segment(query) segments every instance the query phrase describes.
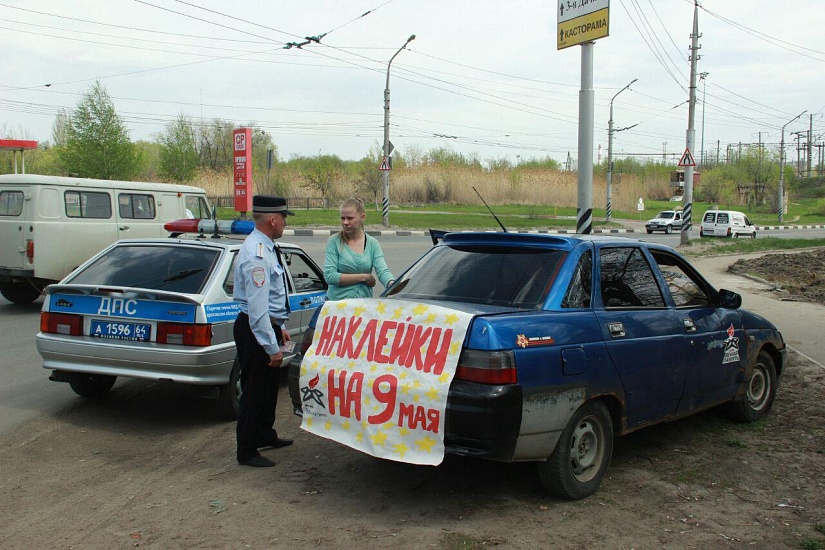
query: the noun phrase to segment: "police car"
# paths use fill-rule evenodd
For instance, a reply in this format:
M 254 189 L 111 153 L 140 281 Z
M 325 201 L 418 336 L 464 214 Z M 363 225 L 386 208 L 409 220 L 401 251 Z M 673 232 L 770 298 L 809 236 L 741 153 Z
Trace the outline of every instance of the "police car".
M 173 381 L 196 386 L 199 395 L 216 399 L 221 413 L 230 418 L 236 417 L 239 397 L 239 370 L 233 336 L 233 323 L 240 309 L 233 299 L 234 267 L 242 240 L 219 237 L 217 233 L 245 234 L 252 231 L 255 223 L 248 221 L 229 222 L 188 219 L 171 222 L 165 226 L 175 238 L 122 240 L 107 247 L 82 265 L 59 283 L 46 288 L 36 346 L 43 359 L 43 367 L 52 370 L 51 381 L 68 382 L 75 392 L 84 397 L 100 397 L 110 390 L 118 377 Z M 286 268 L 291 314 L 286 326 L 293 339 L 298 342 L 315 309 L 324 303 L 327 286 L 321 269 L 299 246 L 279 242 Z M 180 238 L 181 233 L 201 233 L 196 238 Z

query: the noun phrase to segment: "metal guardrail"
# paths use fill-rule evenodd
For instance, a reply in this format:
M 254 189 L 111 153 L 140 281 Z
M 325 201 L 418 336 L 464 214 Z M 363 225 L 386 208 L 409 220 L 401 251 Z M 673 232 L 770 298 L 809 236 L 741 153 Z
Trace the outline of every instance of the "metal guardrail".
M 325 199 L 320 197 L 286 197 L 287 203 L 291 209 L 302 209 L 306 210 L 315 209 L 329 209 L 329 199 Z M 234 207 L 234 196 L 209 196 L 208 199 L 212 205 L 220 207 Z

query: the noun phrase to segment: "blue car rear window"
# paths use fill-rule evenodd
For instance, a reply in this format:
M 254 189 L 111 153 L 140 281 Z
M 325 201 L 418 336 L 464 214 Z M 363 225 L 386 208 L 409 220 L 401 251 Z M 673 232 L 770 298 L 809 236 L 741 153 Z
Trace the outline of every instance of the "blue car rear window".
M 393 286 L 388 295 L 393 297 L 412 300 L 430 299 L 502 306 L 511 306 L 524 309 L 540 309 L 552 285 L 559 264 L 565 254 L 562 250 L 483 245 L 461 246 L 437 246 L 416 264 L 406 275 Z
M 109 285 L 123 287 L 136 287 L 194 294 L 201 292 L 220 254 L 219 250 L 189 247 L 171 246 L 121 245 L 116 247 L 70 278 L 67 282 L 74 284 Z

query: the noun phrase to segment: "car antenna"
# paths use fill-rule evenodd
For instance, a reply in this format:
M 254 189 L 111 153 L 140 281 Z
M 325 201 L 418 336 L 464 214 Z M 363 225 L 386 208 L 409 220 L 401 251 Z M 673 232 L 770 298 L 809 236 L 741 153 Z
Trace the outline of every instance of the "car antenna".
M 502 223 L 477 190 L 473 185 L 473 189 L 482 201 L 485 206 L 489 210 L 491 214 L 497 222 L 504 232 L 508 232 L 504 225 Z

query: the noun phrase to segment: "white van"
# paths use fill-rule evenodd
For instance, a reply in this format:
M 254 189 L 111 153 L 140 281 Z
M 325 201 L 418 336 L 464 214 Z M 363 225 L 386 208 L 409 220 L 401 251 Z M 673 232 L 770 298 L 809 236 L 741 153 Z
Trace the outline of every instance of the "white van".
M 170 184 L 113 181 L 24 174 L 0 175 L 0 294 L 13 303 L 27 303 L 36 299 L 44 287 L 60 280 L 75 268 L 107 245 L 124 238 L 164 237 L 169 235 L 162 226 L 168 221 L 187 217 L 210 218 L 210 207 L 204 191 L 198 187 Z
M 724 210 L 707 210 L 704 216 L 700 228 L 700 237 L 708 236 L 731 237 L 737 238 L 741 235 L 748 236 L 752 238 L 756 238 L 756 228 L 743 212 Z

